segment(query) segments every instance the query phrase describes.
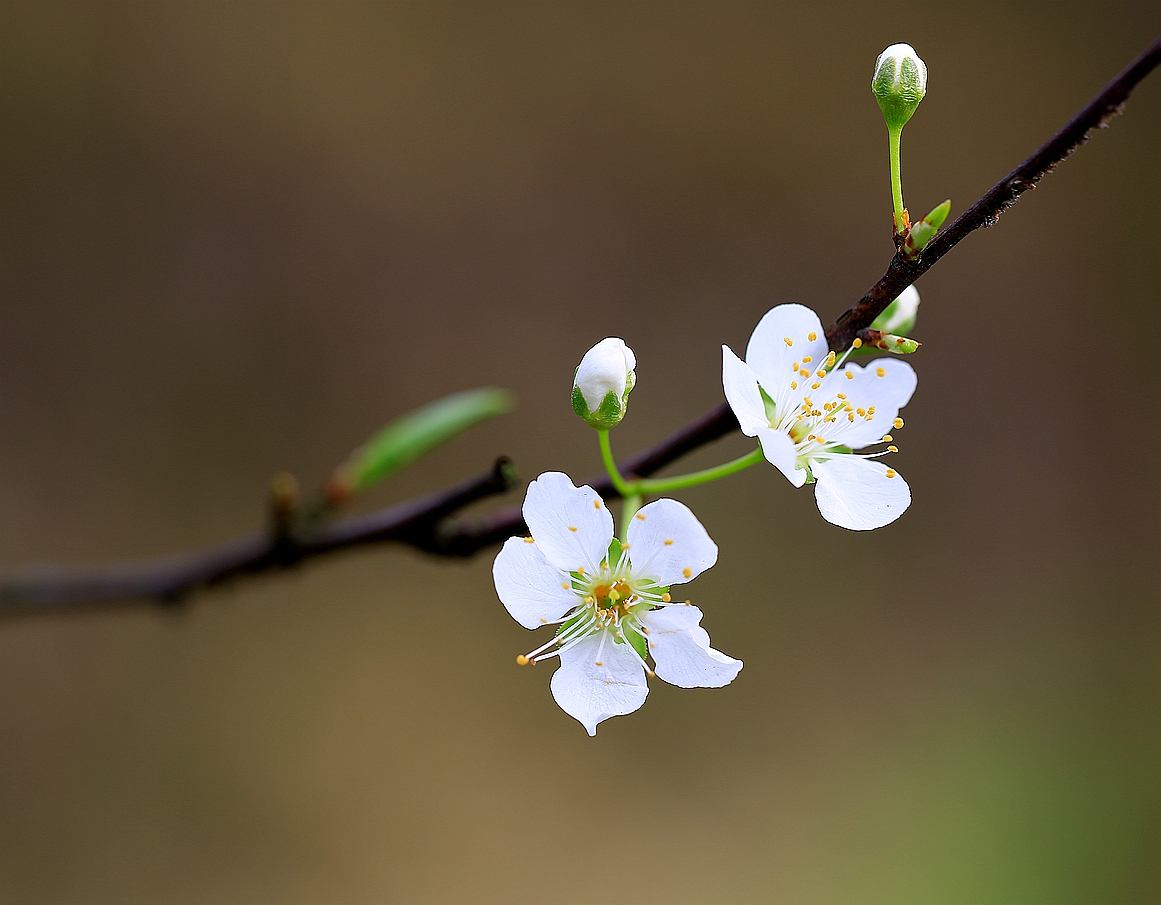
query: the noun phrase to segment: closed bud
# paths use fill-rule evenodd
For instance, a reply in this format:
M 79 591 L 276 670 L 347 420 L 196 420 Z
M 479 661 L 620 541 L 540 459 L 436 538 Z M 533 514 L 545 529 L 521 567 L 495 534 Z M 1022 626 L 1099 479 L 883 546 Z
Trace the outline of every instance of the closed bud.
M 864 346 L 896 354 L 910 354 L 914 352 L 920 347 L 921 343 L 913 339 L 868 328 L 859 332 L 859 338 L 863 341 Z
M 889 129 L 899 130 L 908 122 L 926 93 L 927 81 L 927 67 L 909 44 L 895 44 L 886 48 L 877 59 L 871 83 L 871 89 L 881 109 Z
M 902 253 L 904 257 L 913 260 L 923 251 L 939 230 L 950 214 L 951 202 L 948 200 L 939 205 L 921 220 L 911 226 L 910 230 L 903 244 Z
M 635 356 L 622 339 L 611 337 L 599 342 L 584 355 L 576 371 L 572 393 L 572 404 L 575 412 L 591 426 L 601 430 L 608 430 L 618 425 L 625 415 L 628 396 L 635 384 Z

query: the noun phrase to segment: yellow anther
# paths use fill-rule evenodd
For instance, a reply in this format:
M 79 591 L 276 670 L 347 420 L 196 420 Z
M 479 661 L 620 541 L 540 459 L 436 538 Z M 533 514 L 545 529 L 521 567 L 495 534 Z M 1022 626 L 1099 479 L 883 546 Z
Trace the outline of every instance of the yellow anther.
M 797 371 L 799 368 L 799 363 L 796 361 L 792 363 L 791 371 Z
M 583 566 L 579 566 L 576 571 L 580 574 L 582 575 L 586 574 L 586 568 Z
M 881 438 L 881 442 L 890 443 L 893 439 L 892 435 L 886 434 Z
M 804 369 L 800 369 L 798 373 L 800 377 L 804 378 L 808 378 L 810 376 L 810 372 Z
M 594 661 L 594 665 L 601 667 L 604 665 L 604 661 Z
M 579 529 L 575 526 L 569 526 L 568 529 L 571 532 L 576 533 Z
M 671 602 L 671 595 L 668 593 L 664 593 L 661 598 L 662 601 L 666 603 Z
M 602 508 L 602 504 L 600 500 L 594 500 L 593 505 L 594 505 L 594 509 L 598 510 Z
M 825 362 L 826 367 L 832 367 L 836 360 L 836 355 L 834 351 L 830 351 L 827 356 Z
M 886 448 L 889 453 L 895 453 L 899 452 L 898 446 L 891 445 Z
M 848 398 L 846 394 L 844 393 L 838 393 L 837 396 L 838 399 L 846 400 Z
M 682 573 L 683 577 L 689 579 L 692 575 L 692 571 L 690 567 L 686 567 L 682 569 Z
M 533 544 L 535 540 L 531 537 L 525 537 L 523 541 L 527 544 Z
M 617 590 L 613 589 L 608 592 L 608 600 L 613 603 L 617 603 L 621 598 L 620 594 Z
M 848 412 L 847 416 L 849 422 L 853 422 L 855 420 L 855 416 L 853 412 Z
M 591 605 L 596 602 L 594 596 L 587 596 L 582 600 L 586 604 Z
M 901 429 L 904 425 L 904 420 L 900 417 L 896 417 L 893 421 L 893 425 L 896 430 Z
M 571 585 L 570 584 L 566 582 L 562 582 L 561 585 L 562 589 L 570 589 Z
M 813 331 L 808 333 L 808 341 L 813 342 L 817 340 L 817 333 Z
M 672 546 L 674 542 L 673 539 L 665 539 L 662 543 L 666 546 Z
M 881 378 L 885 377 L 886 373 L 885 368 L 881 367 L 876 367 L 876 375 Z
M 858 407 L 856 410 L 857 414 L 861 417 L 866 415 L 866 411 L 863 407 Z
M 635 516 L 636 519 L 642 522 L 646 520 L 646 516 L 642 513 L 638 512 Z
M 527 666 L 532 662 L 528 656 L 521 654 L 516 656 L 515 661 L 518 666 Z
M 824 369 L 820 369 L 816 372 L 816 376 L 821 379 L 827 377 L 827 371 Z
M 816 390 L 820 388 L 821 387 L 821 383 L 816 381 L 811 384 L 811 389 Z
M 804 396 L 802 404 L 804 407 L 809 408 L 813 406 L 813 402 L 809 396 Z
M 854 373 L 849 370 L 845 370 L 844 372 L 846 379 L 850 380 L 854 380 Z
M 784 342 L 788 348 L 793 346 L 793 341 L 792 339 L 788 337 L 784 337 Z
M 804 356 L 801 361 L 805 364 L 811 363 L 813 360 L 812 356 Z
M 890 479 L 895 477 L 896 473 L 894 469 L 887 469 L 886 473 L 886 477 Z
M 872 405 L 868 407 L 868 414 L 873 415 L 874 415 L 876 411 L 876 407 Z
M 852 343 L 852 348 L 856 350 L 861 348 L 863 344 L 861 339 L 855 338 Z
M 791 381 L 790 386 L 791 390 L 795 390 L 799 387 L 797 381 Z

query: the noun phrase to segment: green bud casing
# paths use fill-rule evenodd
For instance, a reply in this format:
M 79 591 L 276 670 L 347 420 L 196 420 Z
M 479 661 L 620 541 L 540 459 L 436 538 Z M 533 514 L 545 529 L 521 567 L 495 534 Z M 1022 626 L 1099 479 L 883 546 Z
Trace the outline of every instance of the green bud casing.
M 927 83 L 927 67 L 909 44 L 894 44 L 885 49 L 877 59 L 871 83 L 871 89 L 876 98 L 889 130 L 899 130 L 909 121 L 925 95 Z

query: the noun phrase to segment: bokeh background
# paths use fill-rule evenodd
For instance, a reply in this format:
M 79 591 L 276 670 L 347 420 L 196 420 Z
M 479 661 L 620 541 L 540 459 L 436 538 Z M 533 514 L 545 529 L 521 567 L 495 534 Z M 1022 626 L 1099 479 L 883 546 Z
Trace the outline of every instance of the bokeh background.
M 141 608 L 0 623 L 0 901 L 15 903 L 507 903 L 512 901 L 974 905 L 1149 903 L 1159 900 L 1158 431 L 1158 151 L 1161 81 L 1153 77 L 1122 116 L 990 230 L 973 235 L 922 280 L 920 381 L 897 462 L 916 498 L 899 524 L 866 536 L 831 527 L 770 468 L 684 495 L 721 546 L 720 564 L 693 587 L 716 645 L 748 663 L 728 690 L 684 692 L 658 683 L 640 713 L 605 723 L 595 741 L 550 701 L 545 672 L 512 666 L 532 638 L 505 615 L 491 588 L 489 554 L 461 564 L 382 547 L 212 592 L 178 613 Z M 597 468 L 595 441 L 567 404 L 571 368 L 595 339 L 622 334 L 640 358 L 631 416 L 614 438 L 623 453 L 638 449 L 720 401 L 720 342 L 740 348 L 768 306 L 799 299 L 831 320 L 879 276 L 891 250 L 885 136 L 867 85 L 875 54 L 892 41 L 910 40 L 931 66 L 929 96 L 904 135 L 905 196 L 919 213 L 950 196 L 960 210 L 1090 98 L 1161 26 L 1153 3 L 983 2 L 924 5 L 905 26 L 898 7 L 821 4 L 588 4 L 4 3 L 0 41 L 0 306 L 0 566 L 93 562 L 178 551 L 254 529 L 270 475 L 289 468 L 311 486 L 379 424 L 438 395 L 481 384 L 513 388 L 520 409 L 461 438 L 364 502 L 370 508 L 438 488 L 509 453 L 526 479 L 551 468 L 586 477 Z M 734 436 L 686 462 L 706 466 L 747 448 Z

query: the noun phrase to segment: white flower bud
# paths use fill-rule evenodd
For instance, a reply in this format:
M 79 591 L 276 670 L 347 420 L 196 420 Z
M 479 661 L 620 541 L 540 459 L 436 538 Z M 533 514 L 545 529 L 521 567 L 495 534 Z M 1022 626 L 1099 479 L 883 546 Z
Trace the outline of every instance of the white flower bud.
M 889 46 L 877 58 L 871 84 L 871 89 L 877 100 L 889 128 L 900 129 L 911 117 L 926 93 L 927 81 L 927 67 L 909 44 L 902 43 Z
M 583 357 L 575 373 L 572 395 L 572 404 L 576 413 L 594 428 L 607 430 L 617 425 L 624 417 L 628 396 L 635 384 L 635 356 L 621 338 L 609 337 L 596 344 Z

